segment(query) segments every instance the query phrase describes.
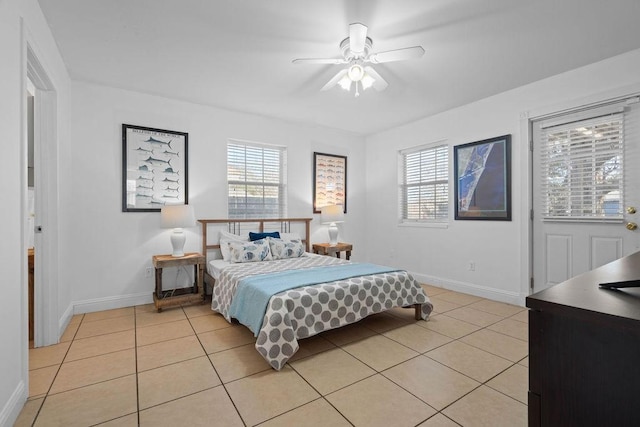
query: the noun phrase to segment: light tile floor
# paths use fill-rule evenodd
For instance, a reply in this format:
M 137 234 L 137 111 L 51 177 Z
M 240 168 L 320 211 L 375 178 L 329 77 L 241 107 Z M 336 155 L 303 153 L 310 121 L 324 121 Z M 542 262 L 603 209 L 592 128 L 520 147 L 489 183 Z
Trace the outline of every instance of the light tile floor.
M 192 305 L 156 312 L 152 304 L 74 316 L 59 344 L 30 350 L 30 396 L 17 422 L 16 426 L 134 426 L 138 425 L 271 426 L 524 426 L 527 421 L 528 343 L 526 309 L 426 285 L 424 287 L 436 307 L 429 321 L 413 321 L 413 310 L 396 309 L 364 319 L 355 324 L 300 341 L 300 350 L 280 372 L 273 371 L 254 348 L 255 339 L 246 327 L 229 324 L 206 305 Z

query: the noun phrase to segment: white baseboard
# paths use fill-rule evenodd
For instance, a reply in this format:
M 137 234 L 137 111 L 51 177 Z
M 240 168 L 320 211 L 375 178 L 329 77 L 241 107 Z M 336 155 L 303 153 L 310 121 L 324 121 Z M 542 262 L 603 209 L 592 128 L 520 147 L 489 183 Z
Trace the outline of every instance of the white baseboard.
M 73 304 L 70 304 L 65 311 L 59 320 L 59 324 L 58 335 L 56 342 L 60 342 L 59 341 L 67 327 L 73 315 Z
M 70 321 L 74 314 L 82 314 L 91 312 L 107 310 L 133 306 L 152 303 L 153 299 L 152 293 L 139 293 L 126 295 L 109 297 L 80 301 L 74 301 L 69 305 L 59 320 L 58 336 L 56 342 L 60 342 L 58 341 L 66 329 Z
M 153 296 L 152 292 L 141 293 L 100 298 L 81 301 L 76 301 L 72 302 L 73 310 L 73 314 L 80 314 L 113 309 L 153 303 Z
M 19 415 L 27 399 L 26 390 L 24 381 L 20 381 L 10 398 L 0 412 L 0 427 L 8 427 L 13 426 Z
M 524 307 L 526 295 L 522 295 L 516 292 L 506 291 L 488 287 L 466 282 L 462 282 L 449 279 L 436 277 L 412 272 L 413 277 L 419 282 L 428 284 L 433 286 L 464 293 L 496 301 L 507 303 Z

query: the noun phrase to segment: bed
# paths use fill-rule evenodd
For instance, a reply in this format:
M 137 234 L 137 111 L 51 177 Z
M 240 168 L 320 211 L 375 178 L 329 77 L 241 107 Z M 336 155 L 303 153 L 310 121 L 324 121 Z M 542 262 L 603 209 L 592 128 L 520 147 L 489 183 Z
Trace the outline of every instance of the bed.
M 238 220 L 232 219 L 200 219 L 202 234 L 202 250 L 207 256 L 205 283 L 211 287 L 212 310 L 222 314 L 229 322 L 236 320 L 248 327 L 256 337 L 256 349 L 274 369 L 280 370 L 299 348 L 298 340 L 332 329 L 356 322 L 370 315 L 397 307 L 414 308 L 416 320 L 427 319 L 434 308 L 423 289 L 407 271 L 365 263 L 357 263 L 333 257 L 309 253 L 309 231 L 311 218 Z M 250 233 L 255 240 L 249 241 L 244 237 Z

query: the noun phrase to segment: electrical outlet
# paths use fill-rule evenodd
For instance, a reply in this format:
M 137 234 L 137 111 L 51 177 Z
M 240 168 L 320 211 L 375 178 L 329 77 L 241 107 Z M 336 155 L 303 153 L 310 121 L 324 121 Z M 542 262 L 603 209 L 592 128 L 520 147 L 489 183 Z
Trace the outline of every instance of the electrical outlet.
M 468 266 L 468 270 L 471 271 L 475 271 L 475 268 L 476 266 L 474 261 L 470 261 Z
M 147 267 L 145 270 L 145 278 L 151 278 L 153 274 L 153 268 L 151 267 Z

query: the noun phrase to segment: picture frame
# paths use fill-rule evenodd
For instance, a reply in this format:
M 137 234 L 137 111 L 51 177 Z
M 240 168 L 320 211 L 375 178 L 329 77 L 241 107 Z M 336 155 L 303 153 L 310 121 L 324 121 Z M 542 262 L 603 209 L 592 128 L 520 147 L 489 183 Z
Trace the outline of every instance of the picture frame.
M 342 205 L 344 214 L 347 212 L 347 157 L 345 156 L 314 152 L 314 166 L 313 171 L 314 175 L 313 186 L 313 213 L 321 213 L 321 208 L 328 205 Z
M 172 204 L 188 204 L 188 133 L 138 126 L 123 123 L 122 128 L 122 212 L 160 212 L 162 206 Z
M 511 135 L 501 136 L 456 146 L 454 146 L 454 203 L 456 220 L 480 220 L 511 221 Z

